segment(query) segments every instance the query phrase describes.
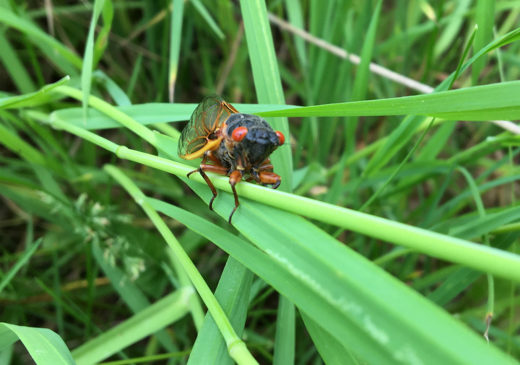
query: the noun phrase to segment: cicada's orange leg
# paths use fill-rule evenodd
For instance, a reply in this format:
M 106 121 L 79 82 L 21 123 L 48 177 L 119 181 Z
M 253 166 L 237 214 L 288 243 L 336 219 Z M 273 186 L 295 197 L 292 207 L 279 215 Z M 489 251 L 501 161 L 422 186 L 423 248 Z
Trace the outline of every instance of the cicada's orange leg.
M 257 171 L 254 175 L 255 180 L 260 183 L 264 185 L 272 185 L 273 190 L 274 189 L 278 188 L 281 183 L 281 177 L 273 172 L 273 166 L 270 161 L 270 158 L 266 158 L 258 168 Z
M 211 151 L 204 153 L 202 161 L 198 169 L 195 169 L 187 174 L 188 179 L 190 175 L 196 172 L 199 172 L 211 190 L 213 195 L 212 199 L 210 201 L 209 206 L 210 210 L 213 210 L 212 206 L 213 202 L 217 196 L 217 191 L 213 184 L 205 172 L 206 171 L 212 172 L 223 175 L 227 175 L 227 169 L 223 166 L 212 156 Z M 206 164 L 208 157 L 216 164 L 214 165 Z
M 235 186 L 237 184 L 242 180 L 243 175 L 241 170 L 234 170 L 230 175 L 229 182 L 231 186 L 233 193 L 235 201 L 235 206 L 232 211 L 229 217 L 228 222 L 231 224 L 232 217 L 239 205 L 239 201 Z
M 281 177 L 275 173 L 271 171 L 260 171 L 259 174 L 259 178 L 261 183 L 265 185 L 272 185 L 273 190 L 274 189 L 278 188 L 281 183 Z

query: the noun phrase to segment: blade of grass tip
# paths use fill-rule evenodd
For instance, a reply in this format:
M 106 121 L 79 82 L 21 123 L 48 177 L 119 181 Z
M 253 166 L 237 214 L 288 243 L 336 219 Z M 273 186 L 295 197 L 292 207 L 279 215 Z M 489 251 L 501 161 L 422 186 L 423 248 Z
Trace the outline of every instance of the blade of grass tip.
M 463 167 L 457 167 L 457 170 L 462 173 L 468 184 L 477 208 L 480 217 L 485 217 L 486 213 L 482 199 L 480 195 L 479 190 L 473 178 L 469 172 Z M 489 343 L 488 333 L 494 313 L 494 276 L 488 273 L 487 275 L 488 287 L 488 293 L 487 310 L 485 322 L 486 322 L 486 329 L 483 335 Z M 489 234 L 485 234 L 483 238 L 484 243 L 488 246 L 490 246 L 489 238 Z
M 30 245 L 29 249 L 25 251 L 25 252 L 10 270 L 5 275 L 0 283 L 0 294 L 5 287 L 12 279 L 23 266 L 27 263 L 38 248 L 43 240 L 41 237 L 37 241 Z
M 209 27 L 215 34 L 221 41 L 225 38 L 224 34 L 204 5 L 199 1 L 201 0 L 191 0 L 190 3 L 194 6 L 197 11 L 206 22 Z
M 266 6 L 264 0 L 241 0 L 240 3 L 245 30 L 247 44 L 258 102 L 261 104 L 285 104 L 285 100 L 284 96 L 270 27 L 267 14 Z M 271 158 L 276 171 L 283 177 L 280 189 L 284 191 L 290 191 L 292 186 L 292 158 L 290 148 L 280 148 L 273 153 Z M 286 139 L 286 145 L 290 147 L 290 133 L 287 118 L 270 118 L 269 120 L 274 129 L 279 130 L 283 133 Z
M 31 103 L 35 102 L 39 99 L 43 97 L 55 88 L 62 85 L 66 83 L 70 80 L 70 76 L 66 76 L 54 83 L 46 85 L 36 92 L 20 95 L 3 98 L 0 99 L 0 109 L 20 108 L 27 106 L 31 106 Z
M 96 67 L 104 52 L 108 44 L 109 34 L 111 29 L 114 13 L 113 5 L 112 0 L 103 0 L 105 1 L 103 6 L 102 13 L 103 26 L 102 27 L 95 42 L 94 49 L 93 68 Z
M 169 66 L 168 88 L 169 92 L 169 100 L 172 104 L 174 100 L 174 93 L 177 76 L 181 41 L 182 35 L 182 28 L 184 8 L 184 0 L 172 0 L 172 9 L 170 31 L 170 43 Z
M 93 12 L 90 24 L 85 47 L 81 77 L 81 85 L 83 93 L 82 103 L 84 123 L 86 124 L 87 115 L 88 99 L 90 95 L 91 85 L 91 79 L 94 61 L 94 38 L 96 25 L 104 4 L 105 0 L 95 0 Z
M 182 266 L 188 275 L 194 286 L 207 307 L 225 340 L 230 355 L 238 364 L 258 364 L 248 350 L 243 341 L 239 338 L 221 306 L 214 296 L 207 284 L 196 267 L 168 227 L 160 217 L 156 210 L 151 207 L 150 203 L 146 201 L 146 197 L 133 182 L 116 167 L 109 165 L 105 165 L 104 169 L 129 193 L 136 202 L 142 208 L 158 230 L 169 246 L 174 252 Z

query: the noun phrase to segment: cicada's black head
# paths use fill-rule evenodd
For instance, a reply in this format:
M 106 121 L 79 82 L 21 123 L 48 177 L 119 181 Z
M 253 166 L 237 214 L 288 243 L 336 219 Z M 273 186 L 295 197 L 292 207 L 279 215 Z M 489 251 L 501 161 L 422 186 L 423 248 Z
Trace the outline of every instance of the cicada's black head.
M 281 132 L 275 132 L 265 120 L 257 116 L 246 114 L 238 113 L 230 115 L 226 122 L 225 132 L 225 140 L 221 145 L 217 153 L 221 162 L 232 169 L 242 167 L 246 172 L 252 169 L 258 168 L 269 156 L 276 148 L 284 143 L 284 139 Z

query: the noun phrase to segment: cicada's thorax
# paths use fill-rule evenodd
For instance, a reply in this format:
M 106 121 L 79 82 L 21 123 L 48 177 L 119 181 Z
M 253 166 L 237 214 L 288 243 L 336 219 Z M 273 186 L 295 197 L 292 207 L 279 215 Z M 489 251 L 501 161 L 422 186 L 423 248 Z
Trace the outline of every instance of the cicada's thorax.
M 228 168 L 230 171 L 241 170 L 245 173 L 249 173 L 257 170 L 260 166 L 280 144 L 280 140 L 276 133 L 265 120 L 257 116 L 239 113 L 231 115 L 226 121 L 221 132 L 223 137 L 222 143 L 214 152 L 214 154 L 224 167 Z M 247 127 L 247 133 L 243 139 L 239 142 L 235 142 L 231 137 L 234 130 L 239 127 Z

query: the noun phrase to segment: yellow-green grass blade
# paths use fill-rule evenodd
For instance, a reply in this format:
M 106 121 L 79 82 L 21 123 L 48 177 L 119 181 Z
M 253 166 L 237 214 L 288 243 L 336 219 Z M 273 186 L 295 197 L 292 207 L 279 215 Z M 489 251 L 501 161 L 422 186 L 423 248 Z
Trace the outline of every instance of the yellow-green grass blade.
M 62 365 L 70 365 L 75 364 L 73 359 L 63 340 L 54 332 L 46 328 L 27 327 L 6 323 L 0 323 L 0 351 L 11 345 L 18 339 L 22 342 L 36 364 L 41 365 L 51 364 Z
M 241 336 L 244 326 L 246 320 L 253 274 L 241 264 L 231 257 L 229 257 L 215 292 L 215 296 L 228 316 L 232 325 L 239 336 Z M 188 365 L 197 364 L 233 364 L 232 360 L 229 356 L 225 344 L 211 315 L 207 314 L 202 327 L 198 334 L 188 361 Z

